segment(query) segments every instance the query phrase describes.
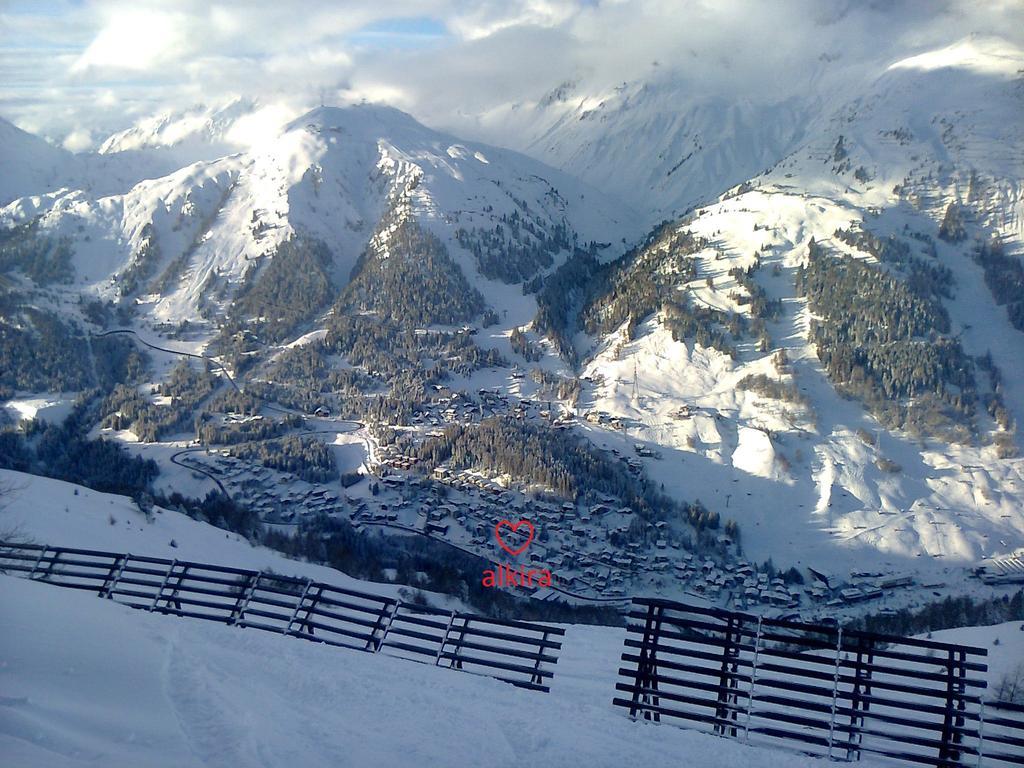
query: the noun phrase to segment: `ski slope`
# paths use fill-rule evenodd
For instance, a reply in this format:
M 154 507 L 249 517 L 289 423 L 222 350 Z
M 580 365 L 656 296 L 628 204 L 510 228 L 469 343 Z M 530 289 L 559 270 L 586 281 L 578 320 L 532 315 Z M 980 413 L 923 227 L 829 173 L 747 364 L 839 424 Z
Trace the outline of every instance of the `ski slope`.
M 675 728 L 634 723 L 610 706 L 625 630 L 602 627 L 569 626 L 550 695 L 540 695 L 491 679 L 407 661 L 130 609 L 75 591 L 0 574 L 0 603 L 5 625 L 0 637 L 0 750 L 5 764 L 21 768 L 77 766 L 268 766 L 295 762 L 307 766 L 515 766 L 527 763 L 549 766 L 677 765 L 682 754 L 706 766 L 811 766 L 815 761 L 752 748 Z M 398 585 L 360 582 L 330 568 L 294 561 L 172 510 L 156 510 L 149 522 L 131 500 L 36 476 L 2 470 L 0 482 L 11 489 L 0 516 L 2 534 L 37 541 L 266 569 L 392 595 L 402 590 Z M 447 597 L 428 595 L 433 604 L 446 605 Z
M 293 762 L 306 766 L 499 766 L 678 766 L 680 761 L 708 767 L 797 768 L 823 764 L 809 757 L 763 749 L 667 725 L 633 722 L 611 705 L 625 630 L 610 627 L 568 626 L 549 695 L 536 694 L 490 679 L 393 657 L 328 647 L 264 633 L 140 611 L 76 591 L 0 574 L 0 606 L 5 624 L 0 636 L 0 746 L 5 765 L 29 768 L 104 766 L 275 766 Z M 332 569 L 292 560 L 172 510 L 156 510 L 149 521 L 131 500 L 40 477 L 2 471 L 0 483 L 10 489 L 0 516 L 2 534 L 42 542 L 268 569 L 390 595 L 401 595 L 400 585 L 364 583 Z M 1024 659 L 1024 634 L 1017 623 L 935 633 L 937 639 L 985 646 L 990 649 L 991 685 Z M 461 607 L 443 596 L 427 595 L 435 605 Z
M 550 695 L 539 695 L 493 680 L 400 659 L 348 651 L 241 630 L 140 612 L 72 591 L 0 575 L 0 596 L 6 627 L 0 638 L 4 694 L 0 701 L 0 750 L 7 765 L 23 768 L 60 768 L 75 766 L 268 766 L 272 765 L 413 767 L 506 766 L 678 766 L 681 760 L 709 767 L 796 767 L 818 764 L 809 758 L 758 749 L 677 728 L 632 722 L 610 705 L 623 632 L 601 628 L 570 627 Z

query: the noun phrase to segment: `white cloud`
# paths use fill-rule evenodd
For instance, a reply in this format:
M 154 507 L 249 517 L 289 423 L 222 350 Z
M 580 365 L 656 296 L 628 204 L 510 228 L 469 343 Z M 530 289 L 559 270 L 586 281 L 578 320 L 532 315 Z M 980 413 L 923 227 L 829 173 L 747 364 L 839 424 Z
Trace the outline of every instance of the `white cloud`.
M 82 74 L 94 71 L 123 70 L 134 72 L 146 72 L 192 53 L 191 39 L 188 34 L 189 18 L 182 14 L 150 9 L 127 9 L 114 14 L 103 27 L 95 38 L 71 67 L 71 74 Z
M 258 109 L 254 112 L 243 116 L 234 122 L 225 137 L 227 141 L 235 145 L 253 147 L 272 140 L 279 135 L 283 127 L 289 122 L 298 116 L 298 112 L 281 104 L 272 104 Z
M 63 143 L 63 147 L 72 152 L 79 152 L 84 150 L 91 149 L 94 145 L 94 140 L 90 130 L 82 128 L 74 130 L 65 137 Z
M 574 81 L 577 95 L 597 98 L 625 80 L 672 78 L 687 92 L 762 100 L 780 99 L 796 91 L 820 71 L 822 55 L 847 68 L 891 62 L 951 44 L 971 33 L 1022 37 L 1024 4 L 1012 1 L 926 0 L 781 0 L 769 3 L 737 0 L 360 0 L 310 3 L 306 0 L 177 0 L 173 3 L 154 0 L 43 0 L 0 15 L 0 114 L 60 140 L 87 125 L 97 137 L 157 110 L 223 101 L 244 94 L 295 112 L 325 99 L 367 99 L 392 103 L 437 126 L 470 132 L 481 116 L 519 102 L 532 103 L 563 82 Z M 400 46 L 418 19 L 429 19 L 430 46 Z M 379 31 L 390 21 L 403 22 L 401 35 Z M 373 34 L 358 36 L 370 24 Z
M 519 3 L 489 0 L 476 4 L 472 7 L 453 16 L 448 26 L 460 36 L 468 40 L 476 40 L 488 37 L 505 29 L 524 26 L 555 27 L 568 21 L 581 11 L 581 4 L 572 0 L 528 0 Z

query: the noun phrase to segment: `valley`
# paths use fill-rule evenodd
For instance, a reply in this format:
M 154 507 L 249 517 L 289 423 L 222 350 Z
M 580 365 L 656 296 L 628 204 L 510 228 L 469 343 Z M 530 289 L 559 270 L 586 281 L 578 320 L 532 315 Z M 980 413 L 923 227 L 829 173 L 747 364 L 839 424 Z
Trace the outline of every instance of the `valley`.
M 498 563 L 492 529 L 501 518 L 529 518 L 540 530 L 528 563 L 552 569 L 554 586 L 528 592 L 533 599 L 616 604 L 636 594 L 687 596 L 713 605 L 812 618 L 907 609 L 954 594 L 991 600 L 1013 588 L 977 578 L 1024 548 L 1024 464 L 1015 427 L 1024 411 L 1014 291 L 993 289 L 1003 273 L 1013 281 L 1021 247 L 1020 125 L 1003 119 L 1014 88 L 1014 53 L 981 39 L 887 65 L 842 100 L 832 95 L 799 132 L 792 125 L 803 107 L 736 121 L 773 120 L 777 136 L 706 176 L 686 172 L 704 148 L 667 171 L 692 187 L 658 182 L 645 193 L 657 204 L 638 214 L 637 200 L 596 170 L 574 179 L 568 167 L 597 163 L 589 153 L 564 155 L 556 142 L 541 153 L 564 171 L 521 154 L 435 132 L 396 109 L 369 104 L 317 108 L 282 125 L 273 140 L 222 155 L 234 124 L 259 107 L 244 100 L 205 117 L 169 115 L 108 140 L 98 155 L 77 159 L 74 174 L 137 164 L 117 191 L 95 184 L 55 190 L 29 173 L 0 210 L 3 279 L 4 439 L 1 466 L 94 485 L 99 469 L 68 456 L 52 464 L 57 442 L 96 443 L 133 464 L 101 489 L 169 500 L 227 498 L 247 534 L 302 549 L 309 538 L 344 525 L 358 536 L 427 538 L 454 556 Z M 615 98 L 644 106 L 631 117 L 619 109 L 602 143 L 649 117 L 662 91 L 627 92 Z M 977 108 L 968 117 L 952 94 L 977 81 Z M 11 133 L 43 165 L 58 161 L 29 136 Z M 170 173 L 134 182 L 171 158 L 192 160 Z M 46 402 L 59 421 L 50 425 L 29 415 Z

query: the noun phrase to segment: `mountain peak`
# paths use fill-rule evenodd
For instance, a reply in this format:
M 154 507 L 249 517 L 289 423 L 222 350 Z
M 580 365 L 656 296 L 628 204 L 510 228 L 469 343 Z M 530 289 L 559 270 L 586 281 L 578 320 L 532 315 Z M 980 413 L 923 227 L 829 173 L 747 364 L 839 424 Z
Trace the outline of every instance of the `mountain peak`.
M 287 125 L 285 131 L 299 130 L 314 127 L 319 130 L 338 131 L 368 136 L 397 130 L 424 133 L 433 133 L 407 113 L 390 106 L 373 103 L 358 103 L 349 105 L 335 106 L 320 106 L 310 110 Z

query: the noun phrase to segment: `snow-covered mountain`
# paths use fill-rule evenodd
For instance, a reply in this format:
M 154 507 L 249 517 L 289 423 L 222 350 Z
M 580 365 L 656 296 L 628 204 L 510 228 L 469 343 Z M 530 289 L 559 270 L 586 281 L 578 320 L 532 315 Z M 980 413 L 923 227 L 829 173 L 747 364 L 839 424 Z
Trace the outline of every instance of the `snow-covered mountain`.
M 908 54 L 881 42 L 875 56 L 847 61 L 840 50 L 822 54 L 814 66 L 797 78 L 764 95 L 749 94 L 737 99 L 711 94 L 687 81 L 685 72 L 655 71 L 642 79 L 604 84 L 584 77 L 554 83 L 533 101 L 510 102 L 464 120 L 469 131 L 487 140 L 516 148 L 568 171 L 634 205 L 650 223 L 673 217 L 772 166 L 801 146 L 826 132 L 830 121 L 863 99 L 876 99 L 887 86 L 889 68 L 942 68 L 953 78 L 940 85 L 941 97 L 953 111 L 973 109 L 972 87 L 993 76 L 1011 76 L 1020 51 L 1002 39 L 971 36 L 944 48 Z M 1001 102 L 1009 121 L 1019 123 L 1019 107 L 1012 98 Z M 917 107 L 917 101 L 890 101 L 888 106 L 896 115 Z M 973 73 L 974 83 L 956 82 L 955 70 Z M 998 141 L 984 142 L 985 149 L 1000 152 Z
M 61 190 L 21 199 L 0 210 L 0 219 L 11 225 L 36 220 L 41 233 L 73 241 L 75 279 L 103 298 L 121 298 L 128 272 L 158 279 L 158 285 L 148 284 L 146 303 L 155 320 L 199 319 L 201 300 L 229 300 L 252 265 L 272 255 L 280 244 L 297 233 L 322 241 L 331 251 L 337 284 L 342 286 L 384 214 L 395 209 L 436 231 L 454 249 L 456 230 L 491 231 L 509 217 L 523 216 L 538 233 L 565 227 L 581 242 L 615 243 L 619 250 L 640 231 L 633 212 L 565 174 L 508 150 L 466 143 L 423 127 L 409 116 L 391 108 L 364 105 L 345 108 L 318 108 L 288 124 L 274 140 L 214 160 L 194 162 L 168 175 L 142 181 L 122 195 L 98 196 L 82 190 Z M 99 157 L 117 160 L 126 154 L 147 158 L 158 139 L 175 146 L 167 132 L 189 136 L 208 148 L 217 146 L 206 129 L 219 125 L 212 116 L 198 121 L 201 140 L 183 129 L 180 121 L 169 127 L 160 122 L 110 138 Z
M 124 193 L 140 181 L 165 175 L 201 157 L 217 157 L 225 153 L 224 146 L 197 141 L 186 146 L 156 147 L 143 146 L 127 147 L 118 152 L 76 154 L 52 145 L 40 137 L 28 133 L 0 117 L 0 142 L 3 166 L 0 176 L 0 206 L 22 199 L 78 191 L 94 197 L 102 197 Z
M 513 104 L 482 116 L 480 131 L 492 141 L 508 138 L 516 147 L 555 166 L 573 170 L 590 183 L 622 198 L 646 214 L 650 223 L 680 215 L 696 203 L 707 200 L 710 190 L 723 190 L 766 169 L 798 144 L 813 109 L 806 99 L 791 98 L 775 103 L 734 102 L 721 97 L 694 98 L 673 80 L 620 83 L 604 93 L 577 93 L 575 83 L 567 82 L 534 104 Z
M 180 148 L 184 150 L 192 149 L 208 156 L 204 159 L 214 159 L 218 150 L 225 155 L 229 149 L 239 150 L 252 143 L 243 128 L 262 117 L 267 120 L 280 115 L 281 110 L 275 110 L 270 114 L 254 100 L 238 98 L 222 104 L 212 106 L 202 105 L 179 111 L 168 111 L 143 119 L 131 127 L 115 133 L 105 139 L 98 150 L 101 155 L 135 150 Z
M 1015 280 L 1023 249 L 1024 133 L 1020 51 L 993 40 L 968 41 L 891 64 L 837 111 L 816 118 L 804 141 L 774 165 L 671 227 L 669 233 L 689 233 L 701 242 L 689 257 L 694 270 L 678 286 L 691 305 L 757 320 L 756 303 L 779 302 L 764 318 L 764 338 L 741 337 L 734 354 L 674 337 L 665 312 L 644 316 L 632 335 L 625 327 L 599 340 L 584 371 L 589 379 L 582 406 L 632 421 L 630 436 L 660 447 L 666 460 L 650 464 L 654 479 L 730 513 L 740 524 L 749 554 L 841 563 L 893 567 L 921 565 L 921 556 L 968 563 L 1024 544 L 1024 470 L 1012 424 L 1024 420 L 1024 332 L 997 284 Z M 796 286 L 799 269 L 807 266 L 812 239 L 838 260 L 852 259 L 904 281 L 914 271 L 948 270 L 949 293 L 936 300 L 950 317 L 948 334 L 970 359 L 989 355 L 1000 373 L 994 389 L 1010 418 L 997 425 L 978 404 L 978 438 L 964 443 L 907 433 L 848 395 L 823 367 L 812 330 L 827 308 L 812 305 Z M 979 244 L 999 239 L 1006 257 L 1003 274 L 978 256 Z M 950 206 L 967 222 L 961 236 L 942 235 Z M 674 247 L 667 237 L 656 243 L 633 271 Z M 985 403 L 989 375 L 967 363 Z M 595 428 L 596 437 L 610 444 L 623 442 L 613 431 Z M 873 247 L 855 241 L 853 231 L 878 238 Z M 842 309 L 852 316 L 870 309 L 856 304 Z M 886 238 L 893 252 L 877 247 Z
M 740 11 L 625 3 L 473 8 L 412 18 L 307 12 L 293 30 L 276 7 L 254 15 L 252 29 L 282 28 L 270 47 L 230 8 L 199 14 L 108 9 L 78 60 L 61 52 L 59 74 L 14 72 L 23 82 L 55 82 L 16 118 L 74 130 L 63 147 L 98 136 L 82 94 L 119 109 L 202 91 L 205 102 L 122 123 L 92 151 L 75 153 L 0 118 L 0 544 L 50 546 L 19 579 L 0 556 L 0 763 L 23 766 L 364 765 L 818 766 L 838 755 L 880 766 L 879 739 L 903 735 L 837 723 L 838 709 L 922 728 L 896 711 L 944 694 L 899 684 L 886 664 L 820 665 L 821 638 L 867 629 L 972 645 L 973 685 L 985 729 L 956 749 L 991 748 L 994 702 L 1019 699 L 1024 672 L 1024 42 L 1004 22 L 1020 10 L 837 2 Z M 623 623 L 643 597 L 682 601 L 714 623 L 728 611 L 755 618 L 751 654 L 724 639 L 740 670 L 730 702 L 699 681 L 690 695 L 654 694 L 734 719 L 679 712 L 681 728 L 632 718 L 613 698 L 647 674 Z M 721 661 L 688 635 L 676 670 L 717 682 Z M 132 554 L 97 567 L 103 600 L 70 581 L 88 550 Z M 818 756 L 775 748 L 833 718 Z M 800 668 L 822 683 L 803 712 L 779 690 L 801 691 Z M 214 591 L 188 582 L 200 563 L 226 565 Z M 862 682 L 907 693 L 865 710 Z M 248 71 L 262 73 L 244 98 L 215 93 Z M 21 15 L 28 63 L 48 39 Z M 532 692 L 489 677 L 492 669 L 534 679 Z M 821 625 L 805 643 L 768 630 Z M 922 736 L 905 759 L 926 761 L 935 745 Z M 908 660 L 911 675 L 941 687 L 941 677 Z M 335 631 L 369 652 L 332 646 Z M 372 99 L 388 93 L 416 115 Z

